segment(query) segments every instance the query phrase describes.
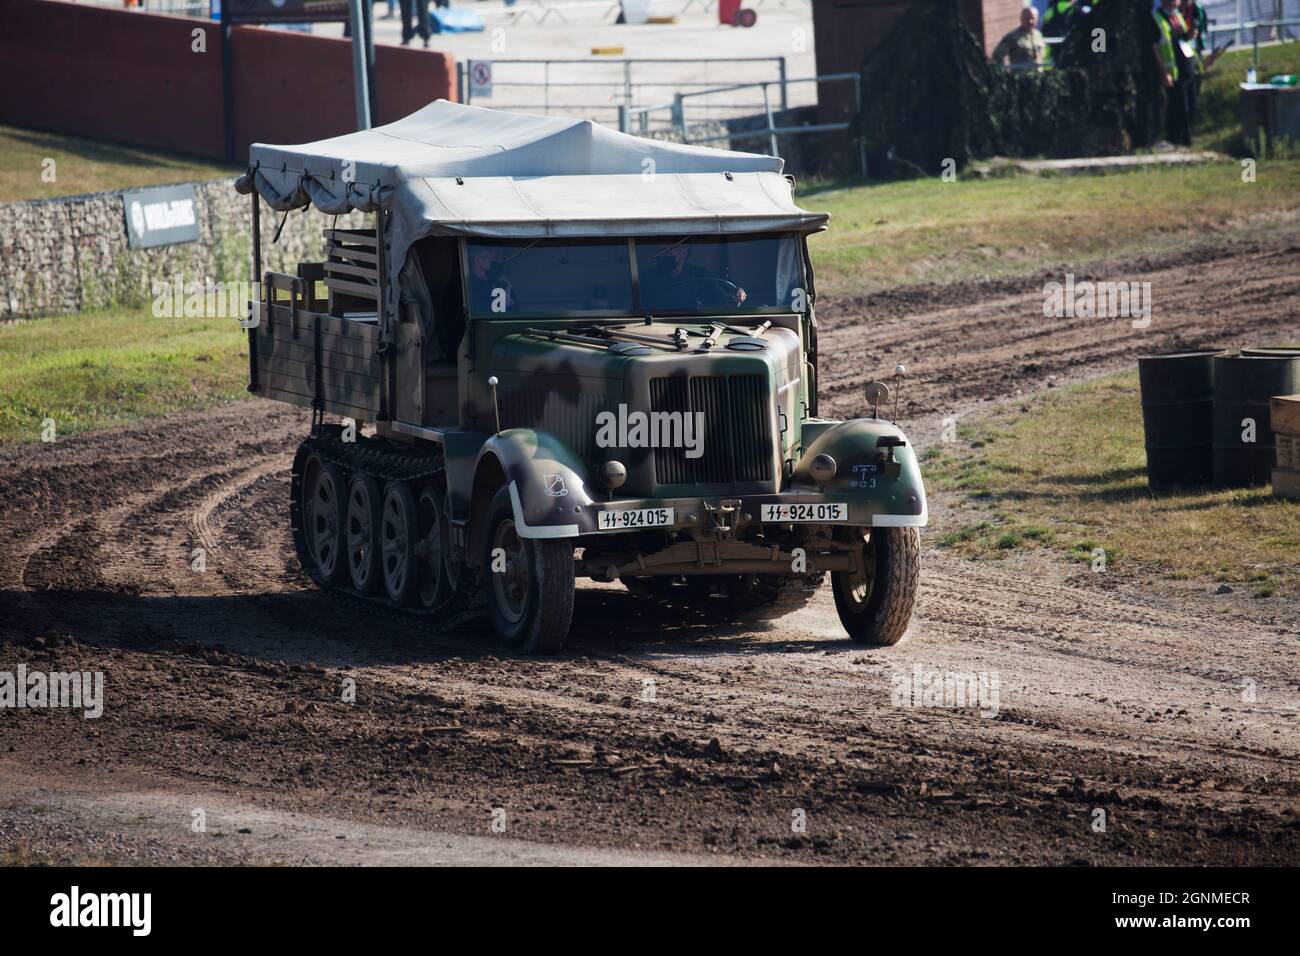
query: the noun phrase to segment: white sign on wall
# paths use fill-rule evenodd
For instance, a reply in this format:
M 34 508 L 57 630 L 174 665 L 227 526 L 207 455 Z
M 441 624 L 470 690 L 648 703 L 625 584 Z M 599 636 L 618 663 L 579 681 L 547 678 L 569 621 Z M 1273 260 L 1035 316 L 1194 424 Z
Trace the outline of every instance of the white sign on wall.
M 468 65 L 469 79 L 469 98 L 489 97 L 492 95 L 492 62 L 484 60 L 470 60 Z

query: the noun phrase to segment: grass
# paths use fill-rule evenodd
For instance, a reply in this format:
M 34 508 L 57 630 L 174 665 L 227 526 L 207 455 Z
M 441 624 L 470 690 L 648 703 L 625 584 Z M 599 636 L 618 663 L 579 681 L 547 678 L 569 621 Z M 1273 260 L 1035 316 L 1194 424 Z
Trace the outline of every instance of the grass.
M 1253 61 L 1253 50 L 1248 47 L 1230 50 L 1221 56 L 1203 82 L 1200 105 L 1201 115 L 1196 132 L 1196 145 L 1236 155 L 1250 155 L 1240 137 L 1241 126 L 1238 110 L 1240 95 L 1238 84 L 1245 80 L 1247 70 Z M 1259 47 L 1258 81 L 1267 82 L 1276 74 L 1300 74 L 1300 41 Z
M 1059 390 L 958 430 L 957 441 L 929 450 L 924 465 L 928 483 L 937 490 L 956 493 L 964 500 L 962 523 L 939 536 L 938 545 L 978 559 L 1000 559 L 1020 549 L 1048 549 L 1070 559 L 1090 564 L 1104 553 L 1107 570 L 1132 566 L 1152 569 L 1175 579 L 1200 579 L 1254 585 L 1252 594 L 1262 599 L 1274 595 L 1282 585 L 1294 586 L 1300 567 L 1300 502 L 1273 498 L 1268 488 L 1199 491 L 1152 497 L 1147 487 L 1137 375 L 1134 371 Z
M 148 149 L 0 125 L 0 202 L 50 198 L 60 196 L 231 176 L 239 171 L 234 167 L 211 161 Z M 50 172 L 47 160 L 53 160 L 53 181 L 47 181 Z
M 1267 235 L 1272 222 L 1293 226 L 1300 206 L 1300 160 L 1259 161 L 1256 183 L 1243 183 L 1238 163 L 1212 163 L 1182 168 L 1157 168 L 1097 175 L 971 179 L 943 182 L 935 178 L 861 186 L 807 187 L 800 191 L 800 205 L 832 214 L 830 230 L 809 240 L 820 289 L 840 294 L 869 292 L 909 282 L 949 281 L 987 276 L 1023 275 L 1104 258 L 1171 253 L 1217 238 Z
M 245 397 L 247 377 L 246 334 L 233 319 L 154 319 L 149 308 L 101 312 L 0 324 L 0 442 L 41 441 L 44 421 L 53 419 L 55 438 L 179 410 Z

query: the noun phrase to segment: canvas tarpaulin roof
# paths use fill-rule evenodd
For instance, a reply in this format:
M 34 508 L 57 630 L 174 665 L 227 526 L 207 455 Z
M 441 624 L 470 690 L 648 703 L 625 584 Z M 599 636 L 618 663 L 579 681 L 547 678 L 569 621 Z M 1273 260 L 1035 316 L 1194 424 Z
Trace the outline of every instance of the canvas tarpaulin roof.
M 372 212 L 382 204 L 392 211 L 391 247 L 398 263 L 412 241 L 428 233 L 527 238 L 556 235 L 721 233 L 781 229 L 812 231 L 822 228 L 827 218 L 795 207 L 780 158 L 643 139 L 580 120 L 497 111 L 439 100 L 392 124 L 298 146 L 252 145 L 249 171 L 237 184 L 242 192 L 256 191 L 278 212 L 312 205 L 324 213 Z

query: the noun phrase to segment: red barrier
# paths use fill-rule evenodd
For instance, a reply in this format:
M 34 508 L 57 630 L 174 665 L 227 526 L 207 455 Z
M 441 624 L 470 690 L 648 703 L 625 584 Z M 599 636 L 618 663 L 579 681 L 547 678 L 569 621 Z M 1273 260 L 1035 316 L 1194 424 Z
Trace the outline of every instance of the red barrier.
M 0 122 L 198 155 L 221 158 L 224 144 L 220 25 L 214 21 L 109 9 L 51 0 L 0 0 Z M 236 158 L 246 157 L 250 142 L 305 143 L 356 129 L 349 41 L 254 27 L 238 27 L 232 33 Z M 393 121 L 438 98 L 455 99 L 455 64 L 448 53 L 380 45 L 376 47 L 377 124 Z

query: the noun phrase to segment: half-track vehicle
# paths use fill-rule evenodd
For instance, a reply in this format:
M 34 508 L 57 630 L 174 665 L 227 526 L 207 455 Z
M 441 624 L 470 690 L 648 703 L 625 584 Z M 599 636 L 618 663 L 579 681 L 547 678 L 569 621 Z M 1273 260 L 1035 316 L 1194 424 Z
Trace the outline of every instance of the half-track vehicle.
M 483 604 L 497 634 L 512 647 L 529 652 L 560 649 L 571 627 L 577 578 L 622 583 L 642 599 L 706 603 L 726 615 L 776 616 L 804 605 L 829 574 L 840 621 L 856 643 L 895 644 L 908 626 L 919 581 L 919 529 L 928 521 L 925 491 L 913 447 L 898 425 L 881 417 L 887 387 L 868 386 L 871 416 L 842 421 L 819 416 L 816 298 L 807 238 L 826 227 L 828 217 L 799 209 L 779 158 L 646 140 L 575 120 L 513 114 L 437 101 L 397 123 L 300 146 L 254 145 L 237 189 L 253 196 L 253 259 L 260 290 L 247 318 L 251 392 L 313 409 L 312 427 L 293 460 L 290 511 L 293 537 L 303 569 L 319 586 L 441 619 Z M 261 272 L 261 204 L 285 216 L 309 206 L 327 215 L 366 214 L 368 228 L 325 228 L 323 257 L 287 274 Z

